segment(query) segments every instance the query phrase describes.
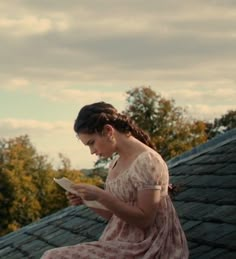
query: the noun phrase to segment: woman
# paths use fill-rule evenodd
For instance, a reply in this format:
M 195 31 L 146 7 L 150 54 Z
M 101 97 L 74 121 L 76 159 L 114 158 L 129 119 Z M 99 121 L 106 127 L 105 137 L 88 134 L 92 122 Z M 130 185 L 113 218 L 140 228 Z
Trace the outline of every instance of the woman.
M 113 156 L 113 154 L 117 154 L 116 158 L 111 162 L 104 190 L 92 185 L 84 184 L 77 184 L 74 187 L 78 195 L 68 193 L 68 199 L 72 205 L 77 205 L 82 204 L 82 199 L 99 202 L 109 210 L 97 209 L 93 210 L 108 220 L 108 224 L 98 241 L 53 249 L 46 252 L 43 257 L 44 259 L 57 258 L 83 258 L 98 259 L 102 258 L 109 259 L 113 258 L 126 259 L 132 258 L 149 259 L 155 258 L 166 259 L 184 259 L 188 258 L 188 250 L 186 238 L 168 193 L 169 178 L 167 165 L 162 158 L 155 150 L 148 135 L 134 124 L 128 117 L 120 113 L 110 104 L 103 102 L 98 102 L 83 107 L 80 111 L 74 125 L 74 129 L 78 137 L 83 144 L 89 147 L 91 154 L 95 154 L 102 157 L 108 158 Z

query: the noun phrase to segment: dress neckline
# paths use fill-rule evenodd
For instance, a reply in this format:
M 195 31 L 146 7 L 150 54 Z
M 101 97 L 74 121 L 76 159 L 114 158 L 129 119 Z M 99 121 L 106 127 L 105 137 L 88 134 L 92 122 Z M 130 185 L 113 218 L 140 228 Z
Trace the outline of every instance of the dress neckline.
M 139 153 L 133 160 L 128 167 L 116 176 L 110 179 L 109 180 L 109 175 L 107 178 L 107 182 L 111 182 L 116 180 L 120 178 L 121 176 L 126 175 L 127 175 L 127 172 L 130 171 L 130 170 L 138 159 L 143 155 L 146 153 L 151 152 L 152 152 L 152 151 L 148 149 L 146 150 L 145 150 Z M 120 157 L 118 157 L 115 162 L 113 166 L 116 164 L 119 158 Z

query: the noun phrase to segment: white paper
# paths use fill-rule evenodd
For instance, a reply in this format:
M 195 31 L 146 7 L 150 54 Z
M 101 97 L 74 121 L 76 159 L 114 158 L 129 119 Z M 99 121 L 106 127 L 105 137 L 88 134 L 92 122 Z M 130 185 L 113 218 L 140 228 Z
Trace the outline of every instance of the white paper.
M 69 192 L 75 194 L 77 194 L 76 190 L 75 190 L 72 188 L 73 182 L 68 179 L 69 178 L 63 177 L 59 179 L 58 178 L 54 178 L 54 181 L 58 184 L 63 188 Z
M 83 198 L 83 201 L 86 206 L 99 209 L 108 210 L 107 208 L 100 203 L 96 201 L 92 201 L 84 200 Z
M 78 195 L 77 191 L 71 187 L 75 184 L 67 178 L 65 177 L 61 177 L 63 178 L 54 178 L 54 181 L 67 191 L 76 195 Z M 107 208 L 100 203 L 96 201 L 92 201 L 84 200 L 83 198 L 83 201 L 86 206 L 101 209 L 108 210 Z

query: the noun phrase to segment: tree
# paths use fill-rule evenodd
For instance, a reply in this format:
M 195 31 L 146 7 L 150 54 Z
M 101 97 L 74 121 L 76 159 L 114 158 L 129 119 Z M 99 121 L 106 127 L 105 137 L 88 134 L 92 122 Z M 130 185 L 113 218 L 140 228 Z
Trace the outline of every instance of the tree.
M 36 187 L 36 198 L 39 202 L 41 207 L 40 213 L 40 217 L 43 217 L 56 211 L 66 205 L 64 204 L 66 203 L 54 202 L 56 201 L 58 197 L 63 197 L 57 187 L 53 180 L 54 176 L 55 178 L 56 173 L 52 166 L 48 161 L 48 157 L 46 155 L 38 154 L 37 154 L 32 164 L 31 165 L 30 172 L 32 176 L 32 182 Z
M 36 197 L 37 190 L 35 185 L 33 183 L 30 171 L 36 153 L 35 150 L 29 141 L 28 135 L 13 139 L 0 141 L 0 179 L 3 180 L 4 185 L 1 185 L 0 191 L 0 195 L 3 202 L 1 210 L 6 217 L 5 219 L 1 219 L 0 224 L 2 232 L 14 230 L 21 226 L 29 223 L 39 218 L 41 207 L 39 202 Z
M 132 118 L 136 123 L 136 124 L 149 134 L 158 151 L 162 154 L 163 157 L 167 160 L 188 150 L 195 146 L 205 142 L 207 138 L 205 131 L 205 123 L 201 121 L 191 120 L 188 115 L 186 109 L 176 106 L 173 99 L 169 100 L 156 93 L 149 87 L 137 87 L 126 92 L 128 93 L 127 101 L 128 105 L 123 113 Z
M 65 191 L 53 181 L 53 177 L 60 177 L 64 176 L 69 178 L 76 183 L 82 182 L 102 186 L 104 183 L 101 177 L 97 175 L 93 175 L 88 177 L 81 173 L 80 171 L 71 169 L 71 164 L 69 159 L 62 154 L 58 154 L 61 161 L 61 166 L 56 171 L 48 161 L 48 157 L 46 155 L 38 154 L 36 150 L 31 143 L 29 137 L 26 135 L 6 140 L 7 139 L 0 139 L 0 235 L 3 235 L 11 231 L 13 231 L 38 219 L 65 207 L 69 205 L 65 195 Z
M 236 110 L 230 110 L 225 114 L 223 115 L 219 118 L 215 118 L 213 123 L 209 122 L 206 123 L 207 127 L 206 131 L 208 136 L 208 139 L 210 139 L 214 137 L 219 134 L 223 133 L 234 128 L 236 128 Z
M 6 229 L 8 229 L 9 217 L 9 209 L 12 207 L 13 203 L 13 199 L 14 189 L 10 182 L 10 181 L 6 174 L 0 173 L 0 235 L 3 234 L 7 233 Z
M 6 139 L 0 140 L 0 217 L 0 234 L 4 234 L 17 229 L 34 221 L 40 218 L 56 211 L 68 205 L 64 191 L 59 188 L 54 182 L 53 179 L 57 174 L 50 163 L 48 161 L 48 157 L 45 155 L 38 154 L 36 150 L 31 143 L 29 137 L 26 135 L 6 140 Z

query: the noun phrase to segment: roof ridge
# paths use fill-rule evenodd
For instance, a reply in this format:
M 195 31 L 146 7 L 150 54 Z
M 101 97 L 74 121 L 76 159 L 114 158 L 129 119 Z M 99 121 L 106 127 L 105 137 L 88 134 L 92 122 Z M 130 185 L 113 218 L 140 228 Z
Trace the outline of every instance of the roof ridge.
M 218 135 L 204 143 L 197 146 L 190 150 L 185 152 L 182 154 L 167 161 L 168 167 L 171 168 L 179 164 L 180 163 L 193 159 L 193 158 L 210 151 L 218 147 L 223 146 L 223 145 L 236 139 L 236 128 L 235 128 Z

